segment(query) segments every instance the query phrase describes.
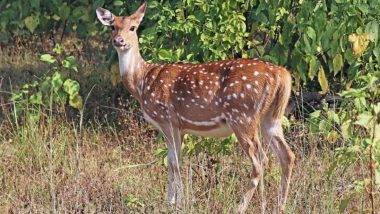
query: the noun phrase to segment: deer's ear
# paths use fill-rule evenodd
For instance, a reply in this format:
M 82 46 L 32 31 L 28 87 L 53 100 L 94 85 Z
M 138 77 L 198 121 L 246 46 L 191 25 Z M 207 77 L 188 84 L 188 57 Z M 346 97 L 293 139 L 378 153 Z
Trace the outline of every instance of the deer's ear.
M 103 8 L 100 7 L 96 9 L 96 11 L 97 17 L 102 24 L 108 26 L 112 26 L 114 23 L 115 16 L 109 11 Z
M 145 14 L 145 13 L 147 7 L 147 3 L 145 2 L 135 11 L 134 15 L 138 17 L 139 21 L 140 22 L 141 22 Z

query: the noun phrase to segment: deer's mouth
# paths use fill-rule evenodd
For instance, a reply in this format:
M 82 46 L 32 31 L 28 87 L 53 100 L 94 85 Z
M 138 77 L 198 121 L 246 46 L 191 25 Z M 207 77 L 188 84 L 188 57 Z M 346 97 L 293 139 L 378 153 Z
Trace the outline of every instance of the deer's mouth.
M 126 51 L 130 49 L 131 47 L 131 45 L 127 44 L 116 44 L 118 45 L 114 44 L 115 48 L 121 50 L 122 51 Z

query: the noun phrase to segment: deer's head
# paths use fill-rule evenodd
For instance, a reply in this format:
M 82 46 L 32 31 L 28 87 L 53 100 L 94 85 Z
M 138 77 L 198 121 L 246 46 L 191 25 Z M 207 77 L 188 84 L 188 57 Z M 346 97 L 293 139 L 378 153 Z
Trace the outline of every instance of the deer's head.
M 146 3 L 143 3 L 132 15 L 128 16 L 116 16 L 109 11 L 103 8 L 97 8 L 96 13 L 98 18 L 103 25 L 110 26 L 112 30 L 112 41 L 114 46 L 118 52 L 123 52 L 127 51 L 132 48 L 138 46 L 138 41 L 137 30 L 144 16 L 147 5 Z

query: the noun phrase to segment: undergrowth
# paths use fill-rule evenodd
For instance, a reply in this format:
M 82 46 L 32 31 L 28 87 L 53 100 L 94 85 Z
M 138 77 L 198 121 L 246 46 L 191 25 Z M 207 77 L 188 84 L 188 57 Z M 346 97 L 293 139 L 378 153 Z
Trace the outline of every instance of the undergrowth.
M 0 213 L 7 213 L 64 213 L 100 213 L 161 213 L 174 212 L 166 203 L 166 192 L 167 172 L 165 164 L 165 145 L 158 133 L 142 119 L 138 105 L 121 86 L 111 87 L 107 68 L 102 66 L 100 61 L 88 59 L 81 59 L 76 63 L 78 72 L 70 73 L 63 72 L 63 77 L 71 77 L 80 83 L 83 102 L 79 111 L 67 106 L 43 104 L 41 108 L 35 108 L 36 103 L 32 103 L 17 115 L 15 102 L 10 99 L 18 91 L 23 90 L 23 85 L 35 80 L 39 83 L 45 73 L 34 76 L 41 69 L 50 70 L 55 68 L 37 63 L 39 57 L 28 56 L 33 60 L 21 61 L 16 54 L 8 58 L 5 53 L 2 62 L 6 61 L 8 66 L 0 68 L 2 83 L 0 98 L 1 103 L 0 128 Z M 377 121 L 378 108 L 373 98 L 378 93 L 376 84 L 370 89 L 364 88 L 371 84 L 362 83 L 370 80 L 363 78 L 357 88 L 363 92 L 347 91 L 342 96 L 352 96 L 345 100 L 346 113 L 337 111 L 337 105 L 325 104 L 319 109 L 300 106 L 297 119 L 290 115 L 284 124 L 286 128 L 286 138 L 296 155 L 296 163 L 285 213 L 371 213 L 373 200 L 375 210 L 379 209 L 380 200 L 377 183 L 370 179 L 377 181 L 378 171 L 373 175 L 371 170 L 378 170 L 378 165 L 371 159 L 378 158 L 376 141 L 368 141 L 375 132 L 367 125 Z M 187 136 L 183 149 L 185 154 L 182 160 L 182 176 L 185 187 L 185 202 L 180 211 L 184 213 L 232 213 L 249 183 L 250 162 L 233 137 L 223 140 L 209 139 Z M 277 190 L 280 178 L 280 170 L 276 159 L 270 155 L 270 160 L 265 172 L 264 198 L 256 193 L 248 212 L 258 213 L 264 200 L 267 202 L 267 213 L 276 205 Z M 32 65 L 27 71 L 16 63 L 37 65 L 38 69 Z M 341 159 L 340 155 L 348 152 L 352 156 L 348 159 Z M 38 118 L 26 116 L 36 111 L 40 113 Z M 362 99 L 372 101 L 363 106 Z M 39 87 L 35 85 L 34 92 L 38 93 Z M 21 80 L 14 77 L 25 76 Z M 28 102 L 35 102 L 28 97 Z M 360 104 L 362 108 L 354 108 Z

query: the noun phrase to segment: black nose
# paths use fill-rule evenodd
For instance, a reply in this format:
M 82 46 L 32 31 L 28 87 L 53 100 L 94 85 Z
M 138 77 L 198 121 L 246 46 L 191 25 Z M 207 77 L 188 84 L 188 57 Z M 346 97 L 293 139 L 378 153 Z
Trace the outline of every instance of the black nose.
M 124 39 L 120 36 L 114 38 L 114 43 L 116 46 L 120 46 L 124 45 Z

